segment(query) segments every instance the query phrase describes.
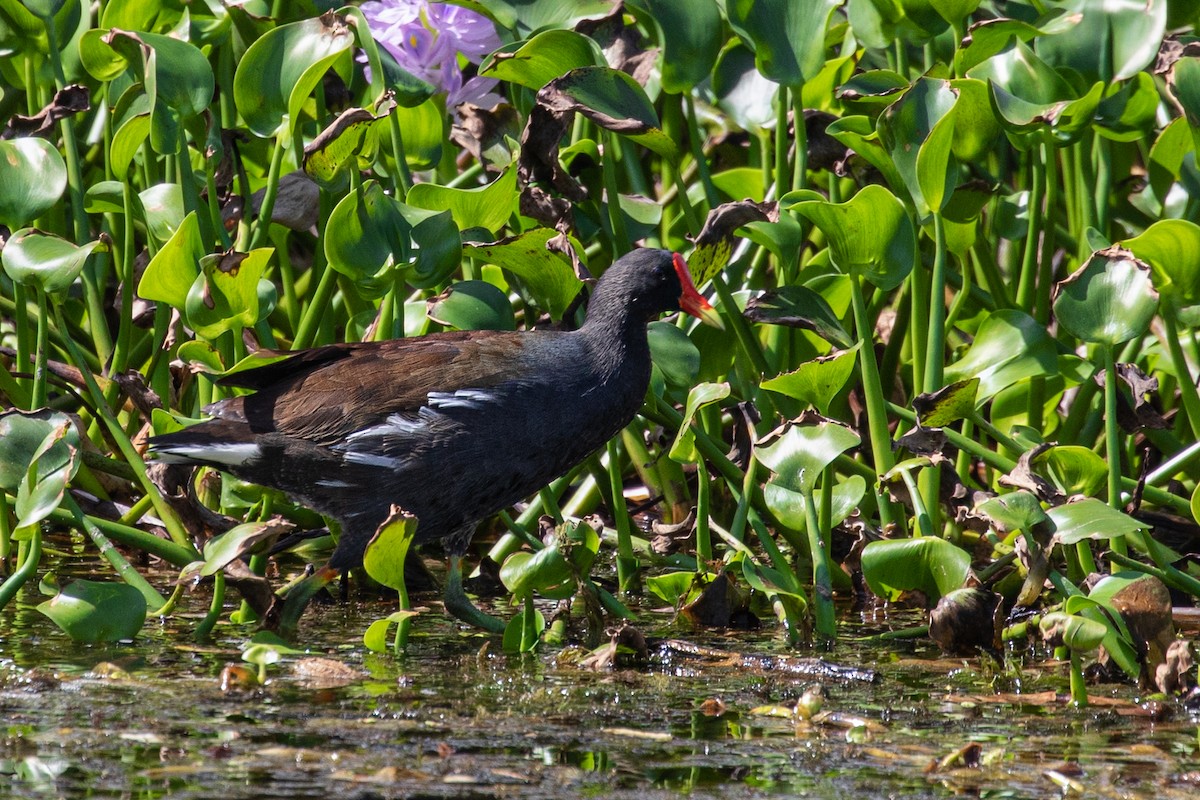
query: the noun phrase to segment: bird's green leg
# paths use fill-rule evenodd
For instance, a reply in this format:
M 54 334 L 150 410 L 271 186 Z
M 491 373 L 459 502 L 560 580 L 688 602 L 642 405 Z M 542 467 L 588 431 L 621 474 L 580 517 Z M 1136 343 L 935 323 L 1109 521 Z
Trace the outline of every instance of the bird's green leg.
M 463 587 L 461 556 L 451 554 L 444 596 L 444 604 L 447 612 L 464 622 L 493 633 L 503 633 L 506 627 L 506 622 L 483 612 L 468 600 Z

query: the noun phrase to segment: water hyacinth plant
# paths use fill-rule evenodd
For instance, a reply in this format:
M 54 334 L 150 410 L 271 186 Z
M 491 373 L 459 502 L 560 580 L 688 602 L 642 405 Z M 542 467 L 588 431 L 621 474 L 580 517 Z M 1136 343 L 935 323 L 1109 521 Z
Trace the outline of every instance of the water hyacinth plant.
M 1200 567 L 1193 559 L 1200 506 L 1200 343 L 1195 335 L 1200 273 L 1200 60 L 1194 36 L 1200 10 L 1189 0 L 908 3 L 693 0 L 292 3 L 143 0 L 0 2 L 0 93 L 1 344 L 2 425 L 21 434 L 0 447 L 0 602 L 9 602 L 48 562 L 47 541 L 98 549 L 148 612 L 170 613 L 158 592 L 171 579 L 138 567 L 144 553 L 203 578 L 215 594 L 199 635 L 270 610 L 275 587 L 262 578 L 272 558 L 286 575 L 327 557 L 336 533 L 289 546 L 286 529 L 321 530 L 322 519 L 284 495 L 205 470 L 195 476 L 146 463 L 144 441 L 197 420 L 206 405 L 242 391 L 218 379 L 278 351 L 457 330 L 579 325 L 586 278 L 640 244 L 682 252 L 724 319 L 723 332 L 668 318 L 649 327 L 655 367 L 641 416 L 591 459 L 481 527 L 474 556 L 495 560 L 508 592 L 495 607 L 512 620 L 505 646 L 520 651 L 587 632 L 598 620 L 668 603 L 696 625 L 769 618 L 792 643 L 835 640 L 859 574 L 875 601 L 934 605 L 969 585 L 1001 596 L 1003 612 L 1061 612 L 1081 618 L 1130 677 L 1156 674 L 1115 602 L 1090 591 L 1097 575 L 1149 574 L 1182 597 L 1200 597 Z M 386 618 L 367 639 L 373 647 L 401 646 L 414 616 Z M 401 595 L 403 570 L 378 553 L 367 560 Z M 572 601 L 571 614 L 546 622 L 547 601 Z M 249 603 L 230 615 L 223 592 L 232 584 Z M 1022 620 L 1004 628 L 1009 641 L 1039 629 Z

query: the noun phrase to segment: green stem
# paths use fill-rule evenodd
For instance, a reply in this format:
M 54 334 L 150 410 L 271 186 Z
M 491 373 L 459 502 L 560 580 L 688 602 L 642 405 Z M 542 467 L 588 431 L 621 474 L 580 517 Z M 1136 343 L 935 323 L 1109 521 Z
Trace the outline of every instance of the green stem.
M 31 409 L 37 409 L 47 406 L 47 391 L 48 331 L 50 326 L 46 292 L 39 287 L 34 289 L 38 307 L 37 333 L 35 355 L 34 378 L 31 397 Z
M 707 158 L 703 150 L 703 144 L 705 137 L 699 126 L 695 108 L 694 97 L 689 93 L 682 95 L 685 110 L 688 129 L 688 137 L 692 155 L 710 208 L 716 207 L 720 201 L 720 196 L 713 182 Z
M 611 512 L 613 516 L 618 538 L 617 558 L 618 584 L 620 593 L 630 592 L 635 587 L 638 575 L 638 561 L 633 549 L 631 526 L 628 513 L 624 503 L 623 483 L 620 457 L 615 437 L 607 442 L 606 447 L 608 462 L 607 470 L 612 500 Z
M 696 544 L 697 572 L 705 572 L 708 568 L 707 564 L 713 560 L 709 514 L 711 507 L 711 485 L 706 460 L 702 457 L 697 460 L 697 499 Z
M 1200 439 L 1200 394 L 1197 389 L 1196 382 L 1190 371 L 1181 343 L 1181 334 L 1177 320 L 1177 306 L 1173 303 L 1164 304 L 1160 318 L 1163 322 L 1166 342 L 1172 365 L 1177 377 L 1177 381 L 1186 417 L 1186 424 L 1192 439 Z M 1180 434 L 1185 436 L 1182 422 L 1175 428 Z
M 255 228 L 250 243 L 250 249 L 261 247 L 267 242 L 270 227 L 273 216 L 273 210 L 278 193 L 283 159 L 286 152 L 284 133 L 276 134 L 266 185 Z
M 828 642 L 835 640 L 837 635 L 837 628 L 833 602 L 832 582 L 826 541 L 829 535 L 821 528 L 817 513 L 814 493 L 810 491 L 805 493 L 805 515 L 809 549 L 812 562 L 813 588 L 813 602 L 815 609 L 816 633 Z
M 293 348 L 298 350 L 311 347 L 321 323 L 322 316 L 328 305 L 337 285 L 337 272 L 326 263 L 321 273 L 316 289 L 308 305 L 305 309 L 293 341 Z M 314 264 L 310 269 L 316 269 L 318 265 Z
M 808 147 L 806 123 L 802 100 L 803 83 L 791 87 L 790 92 L 791 96 L 794 127 L 794 139 L 796 154 L 793 172 L 792 189 L 801 189 L 807 187 L 807 151 Z M 783 196 L 777 193 L 777 198 Z
M 606 132 L 605 141 L 605 148 L 602 159 L 602 167 L 609 219 L 612 228 L 614 253 L 619 256 L 628 252 L 632 246 L 625 225 L 624 217 L 621 211 L 616 161 L 619 150 L 617 134 L 612 132 Z
M 226 586 L 224 572 L 217 572 L 214 576 L 214 586 L 209 608 L 205 616 L 197 626 L 193 636 L 196 641 L 203 641 L 207 640 L 219 619 L 224 606 L 225 586 Z
M 16 570 L 5 579 L 0 585 L 0 610 L 6 607 L 9 602 L 13 599 L 22 587 L 35 573 L 41 557 L 42 545 L 40 526 L 31 526 L 30 538 L 23 542 L 19 550 L 20 562 Z
M 174 543 L 181 547 L 191 549 L 190 538 L 173 510 L 161 497 L 147 474 L 144 462 L 104 399 L 104 395 L 78 346 L 70 336 L 65 336 L 64 340 L 71 360 L 79 370 L 95 406 L 95 411 L 103 420 L 128 465 L 132 468 L 143 491 L 154 496 L 155 509 Z M 62 331 L 67 331 L 61 308 L 57 302 L 52 305 L 57 326 Z
M 790 188 L 790 182 L 788 174 L 788 149 L 787 124 L 789 105 L 789 91 L 787 87 L 781 86 L 777 89 L 776 106 L 776 115 L 774 137 L 773 154 L 775 198 L 781 198 Z
M 124 582 L 138 590 L 146 600 L 147 608 L 153 611 L 165 606 L 167 601 L 113 546 L 109 539 L 83 512 L 69 493 L 64 495 L 63 505 L 72 516 L 76 524 L 82 528 L 96 547 L 101 556 L 109 563 Z
M 894 520 L 890 501 L 878 487 L 878 478 L 895 466 L 888 429 L 886 400 L 880 381 L 873 345 L 873 327 L 869 322 L 864 298 L 861 276 L 852 275 L 850 283 L 852 305 L 857 337 L 860 343 L 859 362 L 876 476 L 875 488 L 882 524 L 887 524 Z

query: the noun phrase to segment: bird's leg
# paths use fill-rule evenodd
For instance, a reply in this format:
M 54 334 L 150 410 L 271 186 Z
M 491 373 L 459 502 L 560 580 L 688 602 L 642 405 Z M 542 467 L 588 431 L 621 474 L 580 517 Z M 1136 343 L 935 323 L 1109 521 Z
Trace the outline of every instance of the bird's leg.
M 507 624 L 501 619 L 487 614 L 479 609 L 469 600 L 464 591 L 461 561 L 461 555 L 450 555 L 449 566 L 444 595 L 444 605 L 447 611 L 459 620 L 492 633 L 503 633 Z

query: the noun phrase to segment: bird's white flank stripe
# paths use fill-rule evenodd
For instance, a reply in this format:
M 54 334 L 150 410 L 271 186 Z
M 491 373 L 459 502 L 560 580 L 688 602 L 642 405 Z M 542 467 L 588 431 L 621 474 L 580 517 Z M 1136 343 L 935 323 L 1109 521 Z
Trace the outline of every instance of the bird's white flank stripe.
M 256 443 L 239 443 L 235 444 L 178 445 L 156 448 L 155 452 L 159 455 L 159 460 L 168 463 L 193 463 L 197 461 L 235 466 L 247 463 L 261 457 L 261 451 Z

